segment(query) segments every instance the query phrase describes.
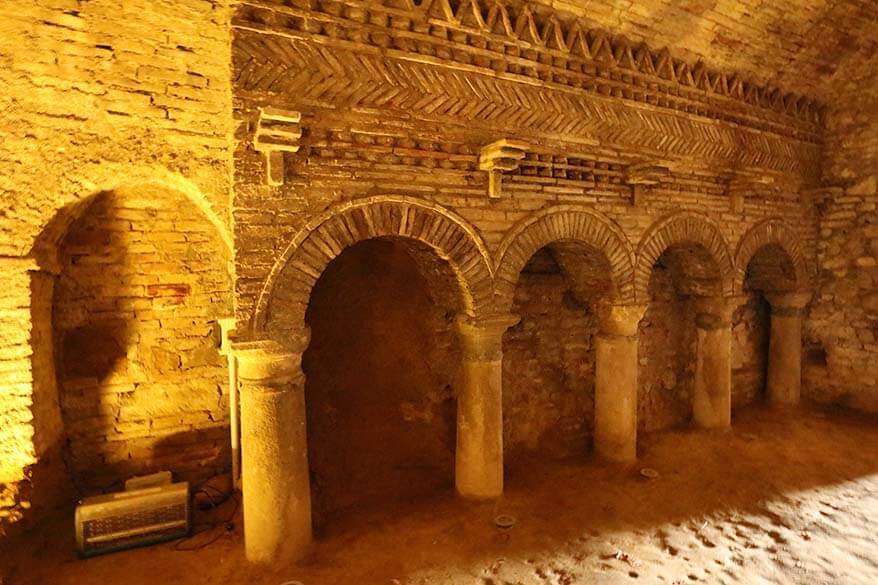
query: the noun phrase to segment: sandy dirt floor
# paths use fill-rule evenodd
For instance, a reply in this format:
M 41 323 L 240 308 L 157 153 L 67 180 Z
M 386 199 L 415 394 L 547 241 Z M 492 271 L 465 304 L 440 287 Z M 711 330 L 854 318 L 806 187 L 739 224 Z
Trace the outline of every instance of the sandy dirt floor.
M 467 504 L 449 494 L 380 511 L 352 511 L 320 535 L 311 555 L 302 565 L 256 571 L 245 565 L 239 528 L 198 552 L 179 552 L 166 544 L 84 560 L 74 557 L 72 522 L 63 518 L 38 530 L 3 556 L 9 569 L 2 585 L 127 584 L 369 585 L 652 584 L 726 583 L 731 584 L 878 584 L 878 420 L 818 412 L 779 415 L 758 407 L 735 416 L 734 430 L 720 434 L 688 429 L 642 437 L 640 463 L 633 469 L 611 467 L 589 460 L 509 470 L 504 500 L 490 504 Z M 498 514 L 512 515 L 517 523 L 506 530 L 493 523 Z M 661 477 L 646 480 L 638 472 L 641 467 L 655 468 Z

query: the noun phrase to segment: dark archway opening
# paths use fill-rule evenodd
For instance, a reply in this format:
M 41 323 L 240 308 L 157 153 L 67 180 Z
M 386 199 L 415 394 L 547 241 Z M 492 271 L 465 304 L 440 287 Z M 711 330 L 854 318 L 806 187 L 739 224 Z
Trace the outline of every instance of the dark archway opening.
M 333 518 L 353 508 L 370 510 L 416 500 L 452 489 L 456 409 L 455 393 L 460 374 L 460 352 L 453 318 L 460 309 L 460 292 L 449 266 L 427 246 L 410 240 L 382 238 L 363 241 L 345 250 L 329 264 L 313 288 L 305 319 L 311 330 L 311 342 L 303 357 L 309 457 L 315 528 L 324 531 Z

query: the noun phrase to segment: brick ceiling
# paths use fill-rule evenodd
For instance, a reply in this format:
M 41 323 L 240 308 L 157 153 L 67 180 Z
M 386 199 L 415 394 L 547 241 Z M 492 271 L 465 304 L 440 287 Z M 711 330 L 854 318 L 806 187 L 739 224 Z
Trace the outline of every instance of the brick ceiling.
M 825 103 L 865 77 L 874 80 L 878 69 L 878 0 L 537 0 L 562 12 L 573 13 L 598 26 L 636 41 L 644 41 L 654 48 L 666 46 L 676 55 L 694 62 L 700 59 L 713 68 L 745 73 L 750 80 L 778 86 L 785 90 L 816 97 Z

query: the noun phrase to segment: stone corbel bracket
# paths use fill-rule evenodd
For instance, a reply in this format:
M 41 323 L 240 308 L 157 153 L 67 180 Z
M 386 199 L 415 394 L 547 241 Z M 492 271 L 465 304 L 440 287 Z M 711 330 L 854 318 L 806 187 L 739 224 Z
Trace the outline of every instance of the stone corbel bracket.
M 302 135 L 301 120 L 301 112 L 283 110 L 272 108 L 260 108 L 254 139 L 254 148 L 265 155 L 267 185 L 278 186 L 283 185 L 285 176 L 284 153 L 288 152 L 293 153 L 298 152 Z
M 644 203 L 644 188 L 648 186 L 672 182 L 670 163 L 663 161 L 649 161 L 630 165 L 626 168 L 625 182 L 632 187 L 632 205 L 639 206 Z
M 729 198 L 730 204 L 730 212 L 740 214 L 744 212 L 744 202 L 747 193 L 772 186 L 775 182 L 773 176 L 747 173 L 734 173 L 726 176 L 726 193 Z
M 506 139 L 502 139 L 485 146 L 481 149 L 479 157 L 479 169 L 488 172 L 489 180 L 488 193 L 490 198 L 499 198 L 502 194 L 502 172 L 516 170 L 530 146 L 523 142 Z

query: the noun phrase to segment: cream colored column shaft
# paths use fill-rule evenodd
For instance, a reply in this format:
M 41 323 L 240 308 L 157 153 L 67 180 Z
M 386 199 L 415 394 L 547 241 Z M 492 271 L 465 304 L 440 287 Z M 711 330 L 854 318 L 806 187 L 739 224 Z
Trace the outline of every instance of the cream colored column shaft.
M 304 400 L 304 377 L 300 368 L 301 354 L 284 352 L 279 345 L 271 340 L 234 344 L 233 348 L 238 364 L 238 374 L 241 390 L 243 509 L 246 558 L 250 561 L 262 564 L 296 560 L 305 554 L 312 539 L 311 506 L 306 436 L 306 414 Z
M 455 480 L 457 492 L 463 497 L 475 499 L 489 499 L 501 496 L 503 491 L 503 439 L 502 392 L 502 337 L 507 328 L 518 322 L 518 317 L 505 315 L 479 320 L 466 317 L 457 319 L 463 356 L 463 385 L 457 399 L 457 440 L 455 462 Z
M 766 293 L 766 298 L 771 306 L 771 320 L 766 391 L 769 404 L 780 407 L 795 406 L 799 404 L 801 391 L 802 331 L 804 309 L 812 295 L 807 292 L 792 292 L 790 293 Z
M 699 297 L 692 302 L 696 312 L 696 332 L 697 338 L 693 406 L 693 419 L 698 426 L 705 428 L 725 428 L 731 426 L 731 315 L 735 304 L 725 297 Z
M 638 365 L 638 325 L 646 309 L 646 305 L 607 305 L 598 306 L 600 330 L 596 340 L 595 411 L 594 449 L 598 456 L 608 461 L 629 462 L 636 460 L 637 426 Z

